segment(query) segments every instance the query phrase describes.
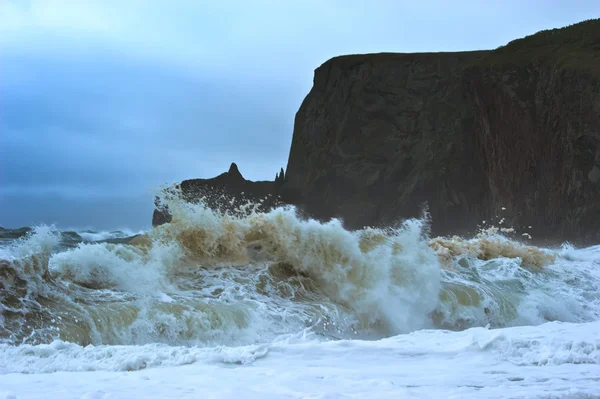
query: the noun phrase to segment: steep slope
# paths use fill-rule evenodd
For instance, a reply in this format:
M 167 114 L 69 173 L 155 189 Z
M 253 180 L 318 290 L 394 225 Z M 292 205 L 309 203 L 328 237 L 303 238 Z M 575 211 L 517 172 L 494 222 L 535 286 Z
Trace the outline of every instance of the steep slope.
M 303 204 L 309 212 L 320 217 L 334 216 L 343 218 L 348 227 L 389 223 L 401 218 L 419 216 L 423 203 L 427 201 L 436 225 L 452 227 L 481 201 L 484 176 L 475 153 L 473 138 L 474 109 L 468 102 L 462 80 L 464 67 L 486 53 L 404 54 L 383 54 L 334 58 L 316 70 L 313 88 L 304 101 L 297 115 L 287 171 L 288 182 L 281 197 L 288 202 Z M 472 212 L 471 225 L 476 222 L 477 212 Z
M 282 198 L 288 202 L 302 204 L 309 212 L 322 218 L 341 216 L 349 228 L 367 225 L 388 225 L 399 219 L 419 215 L 422 204 L 428 203 L 435 234 L 457 233 L 475 229 L 477 223 L 495 217 L 506 217 L 506 223 L 533 233 L 538 237 L 551 236 L 561 239 L 599 238 L 596 221 L 600 220 L 600 73 L 600 20 L 592 20 L 561 29 L 541 32 L 490 52 L 419 54 L 376 54 L 338 57 L 328 61 L 315 71 L 314 85 L 297 114 Z

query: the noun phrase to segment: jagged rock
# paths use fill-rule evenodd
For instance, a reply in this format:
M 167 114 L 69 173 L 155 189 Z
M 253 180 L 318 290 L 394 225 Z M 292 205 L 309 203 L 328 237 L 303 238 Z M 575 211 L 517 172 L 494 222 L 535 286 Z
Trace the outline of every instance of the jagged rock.
M 236 164 L 232 162 L 229 171 L 210 179 L 194 179 L 182 181 L 178 186 L 183 200 L 192 203 L 197 203 L 201 200 L 212 209 L 223 213 L 228 212 L 232 214 L 237 214 L 241 211 L 240 206 L 249 202 L 255 204 L 257 212 L 265 212 L 282 204 L 278 197 L 278 185 L 272 181 L 255 181 L 246 180 L 240 172 Z M 172 221 L 167 207 L 159 203 L 157 198 L 155 202 L 156 207 L 154 211 L 152 224 L 155 226 Z

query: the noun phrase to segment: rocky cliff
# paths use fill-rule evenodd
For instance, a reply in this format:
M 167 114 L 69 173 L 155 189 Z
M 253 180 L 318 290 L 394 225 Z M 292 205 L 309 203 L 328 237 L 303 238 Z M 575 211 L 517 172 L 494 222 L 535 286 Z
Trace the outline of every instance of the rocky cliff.
M 403 219 L 420 215 L 426 203 L 431 216 L 433 234 L 471 233 L 484 219 L 505 218 L 505 223 L 537 236 L 574 240 L 600 239 L 600 116 L 600 20 L 590 20 L 566 28 L 540 32 L 492 51 L 454 53 L 353 55 L 333 58 L 315 70 L 313 87 L 298 110 L 285 178 L 271 188 L 284 202 L 298 205 L 309 214 L 321 219 L 340 216 L 348 228 L 394 224 Z
M 600 20 L 592 20 L 562 29 L 541 32 L 490 52 L 419 54 L 382 54 L 347 56 L 331 59 L 315 71 L 314 85 L 297 114 L 282 199 L 301 204 L 310 212 L 322 218 L 335 216 L 343 218 L 347 226 L 353 228 L 366 225 L 388 225 L 400 219 L 419 215 L 423 204 L 428 203 L 434 235 L 473 231 L 484 220 L 505 217 L 505 224 L 540 237 L 575 240 L 600 238 L 600 110 Z
M 333 216 L 342 218 L 350 229 L 366 225 L 390 225 L 404 218 L 420 216 L 424 202 L 428 204 L 437 231 L 454 231 L 465 226 L 475 226 L 480 219 L 485 179 L 474 143 L 475 110 L 469 103 L 464 87 L 464 67 L 484 56 L 484 52 L 467 53 L 407 54 L 383 54 L 339 57 L 328 61 L 315 71 L 314 85 L 297 113 L 287 172 L 288 182 L 282 195 L 285 201 L 301 204 L 311 213 L 321 218 Z

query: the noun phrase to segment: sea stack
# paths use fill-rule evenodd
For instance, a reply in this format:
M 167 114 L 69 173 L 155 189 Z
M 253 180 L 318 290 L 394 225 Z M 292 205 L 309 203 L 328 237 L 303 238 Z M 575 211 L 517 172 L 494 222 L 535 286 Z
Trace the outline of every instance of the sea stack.
M 210 179 L 194 179 L 182 181 L 177 187 L 180 191 L 183 200 L 192 203 L 203 201 L 205 205 L 218 212 L 236 214 L 240 212 L 240 205 L 248 203 L 256 204 L 256 212 L 267 212 L 282 203 L 278 198 L 278 192 L 283 182 L 275 181 L 251 181 L 244 178 L 235 162 L 230 165 L 229 171 Z M 157 198 L 155 202 L 156 207 L 153 216 L 152 224 L 155 226 L 171 222 L 171 217 L 166 206 Z

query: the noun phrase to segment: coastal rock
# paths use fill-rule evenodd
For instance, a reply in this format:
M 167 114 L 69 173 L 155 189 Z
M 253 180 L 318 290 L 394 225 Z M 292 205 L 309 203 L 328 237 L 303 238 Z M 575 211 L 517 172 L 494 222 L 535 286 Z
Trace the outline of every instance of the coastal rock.
M 319 218 L 340 217 L 348 228 L 357 228 L 367 225 L 389 225 L 410 217 L 419 217 L 426 202 L 436 229 L 455 232 L 463 226 L 475 226 L 480 218 L 474 208 L 480 207 L 478 199 L 483 197 L 485 177 L 478 160 L 474 140 L 474 108 L 470 105 L 463 86 L 463 72 L 466 65 L 482 57 L 486 52 L 468 53 L 406 54 L 381 54 L 339 57 L 328 61 L 315 71 L 314 86 L 297 113 L 287 172 L 287 182 L 281 195 L 285 201 L 302 205 L 307 212 Z
M 316 219 L 341 218 L 347 228 L 396 225 L 403 219 L 422 216 L 425 206 L 432 221 L 431 228 L 434 235 L 473 233 L 484 222 L 511 227 L 539 238 L 580 241 L 600 239 L 597 223 L 600 218 L 600 20 L 589 20 L 566 28 L 543 31 L 492 51 L 444 53 L 398 54 L 385 53 L 336 57 L 326 62 L 315 71 L 313 87 L 297 112 L 287 168 L 276 175 L 275 182 L 247 182 L 236 168 L 213 179 L 184 181 L 181 185 L 187 200 L 194 201 L 209 187 L 233 195 L 252 192 L 259 197 L 271 194 Z M 215 202 L 219 209 L 227 206 Z
M 425 54 L 377 54 L 336 57 L 315 70 L 314 85 L 297 114 L 282 199 L 300 205 L 309 213 L 320 218 L 341 217 L 349 229 L 370 225 L 390 226 L 403 219 L 420 215 L 425 203 L 431 216 L 433 234 L 452 234 L 472 232 L 485 220 L 503 224 L 537 236 L 573 240 L 598 239 L 600 213 L 600 20 L 591 20 L 562 29 L 546 31 L 512 42 L 496 51 Z
M 180 191 L 183 200 L 192 203 L 198 203 L 202 201 L 210 208 L 219 212 L 235 214 L 242 212 L 240 206 L 249 203 L 254 204 L 256 212 L 266 212 L 282 203 L 278 198 L 278 191 L 284 180 L 270 181 L 255 181 L 246 180 L 240 172 L 236 164 L 232 163 L 228 171 L 216 177 L 208 179 L 195 179 L 185 180 L 176 186 Z M 160 203 L 158 197 L 155 201 L 156 207 L 154 211 L 152 222 L 154 227 L 171 221 L 171 216 L 166 205 Z

